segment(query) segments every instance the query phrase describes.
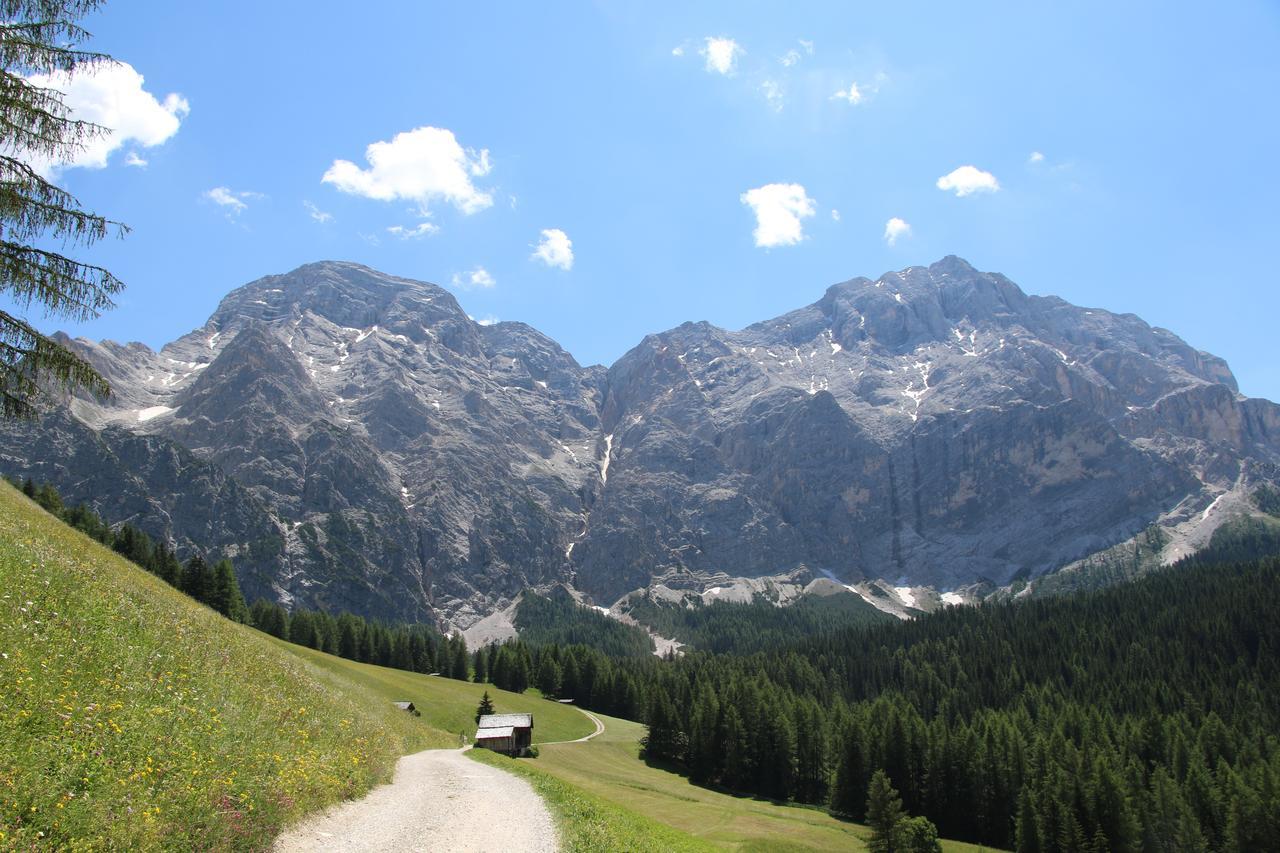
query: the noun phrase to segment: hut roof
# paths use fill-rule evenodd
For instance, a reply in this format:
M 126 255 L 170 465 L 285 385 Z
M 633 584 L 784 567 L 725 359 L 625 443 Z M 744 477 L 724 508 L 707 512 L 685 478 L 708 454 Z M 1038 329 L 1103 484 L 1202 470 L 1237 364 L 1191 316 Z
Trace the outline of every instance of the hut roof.
M 480 729 L 502 727 L 533 728 L 533 719 L 532 714 L 524 714 L 507 714 L 485 715 L 481 716 L 478 725 Z
M 483 740 L 512 737 L 514 731 L 513 727 L 507 726 L 505 727 L 486 727 L 478 729 L 474 739 L 478 741 Z

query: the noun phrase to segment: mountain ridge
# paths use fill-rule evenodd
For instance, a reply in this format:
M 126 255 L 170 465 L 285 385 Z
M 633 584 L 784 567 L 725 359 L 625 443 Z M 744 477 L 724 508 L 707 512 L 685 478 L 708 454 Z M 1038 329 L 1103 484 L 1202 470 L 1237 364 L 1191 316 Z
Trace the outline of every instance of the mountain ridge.
M 733 332 L 702 321 L 648 335 L 609 367 L 581 365 L 555 341 L 524 323 L 477 324 L 445 289 L 346 262 L 318 262 L 242 285 L 222 299 L 207 323 L 153 352 L 141 344 L 73 342 L 118 390 L 111 401 L 70 400 L 74 425 L 50 413 L 46 425 L 0 454 L 0 464 L 15 473 L 37 472 L 77 499 L 105 500 L 76 484 L 110 482 L 102 458 L 77 458 L 90 433 L 109 446 L 127 432 L 182 449 L 253 496 L 236 531 L 193 509 L 168 511 L 152 534 L 194 543 L 200 530 L 230 551 L 251 593 L 397 618 L 441 618 L 461 627 L 507 607 L 520 589 L 566 583 L 607 604 L 637 589 L 659 585 L 702 593 L 727 579 L 776 577 L 778 589 L 830 573 L 861 590 L 879 577 L 937 604 L 939 593 L 1040 575 L 1125 541 L 1155 523 L 1171 531 L 1167 562 L 1202 544 L 1225 513 L 1246 511 L 1251 488 L 1278 479 L 1280 406 L 1241 395 L 1226 363 L 1137 318 L 1024 293 L 1015 283 L 950 256 L 932 265 L 837 283 L 809 305 Z M 249 560 L 248 529 L 273 529 L 280 547 L 258 544 Z M 181 487 L 165 482 L 160 506 L 179 506 Z M 157 478 L 152 473 L 127 490 L 145 492 Z

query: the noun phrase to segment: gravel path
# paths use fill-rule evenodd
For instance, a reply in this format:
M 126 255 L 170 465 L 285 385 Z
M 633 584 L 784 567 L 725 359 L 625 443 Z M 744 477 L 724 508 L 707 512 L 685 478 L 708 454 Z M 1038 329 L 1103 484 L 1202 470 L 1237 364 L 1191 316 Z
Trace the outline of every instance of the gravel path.
M 523 779 L 465 758 L 461 750 L 428 750 L 399 759 L 392 783 L 378 787 L 361 800 L 341 804 L 303 821 L 278 838 L 273 849 L 279 853 L 310 851 L 501 851 L 507 853 L 550 853 L 559 847 L 552 819 L 544 803 Z

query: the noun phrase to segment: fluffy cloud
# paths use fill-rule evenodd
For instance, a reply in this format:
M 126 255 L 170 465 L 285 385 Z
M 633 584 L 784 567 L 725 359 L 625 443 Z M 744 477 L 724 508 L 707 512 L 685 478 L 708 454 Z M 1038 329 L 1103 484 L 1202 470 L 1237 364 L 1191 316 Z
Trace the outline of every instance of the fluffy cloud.
M 127 63 L 113 62 L 79 69 L 72 73 L 61 72 L 33 75 L 29 79 L 34 85 L 63 92 L 64 102 L 73 118 L 103 126 L 107 131 L 91 139 L 68 159 L 53 160 L 40 156 L 29 158 L 31 165 L 44 175 L 72 167 L 104 168 L 113 152 L 130 143 L 145 147 L 159 146 L 178 132 L 182 120 L 190 111 L 189 102 L 179 94 L 172 93 L 159 100 L 144 89 L 144 77 Z M 128 165 L 145 165 L 145 161 L 135 153 L 127 160 Z
M 676 57 L 683 57 L 685 54 L 685 48 L 682 44 L 672 49 L 672 55 Z
M 321 210 L 313 203 L 308 200 L 304 200 L 303 205 L 312 219 L 317 222 L 323 224 L 330 222 L 333 218 L 332 214 Z
M 843 100 L 854 106 L 861 103 L 864 98 L 863 93 L 856 82 L 851 82 L 847 90 L 837 90 L 831 97 L 832 100 Z
M 496 281 L 488 271 L 483 266 L 478 266 L 469 272 L 453 274 L 451 280 L 454 287 L 462 289 L 471 289 L 475 288 L 488 289 L 496 286 Z M 489 325 L 481 321 L 481 325 Z
M 322 182 L 332 184 L 341 191 L 381 201 L 406 200 L 416 202 L 423 213 L 436 201 L 446 201 L 465 214 L 471 214 L 492 206 L 492 195 L 476 187 L 471 178 L 485 176 L 491 169 L 488 150 L 463 149 L 451 130 L 427 126 L 398 134 L 389 141 L 374 142 L 366 148 L 365 156 L 369 166 L 366 170 L 347 160 L 335 160 L 322 177 Z
M 551 267 L 556 267 L 566 271 L 571 269 L 574 261 L 574 255 L 572 249 L 572 241 L 562 229 L 542 229 L 541 234 L 541 239 L 530 257 L 542 261 Z
M 839 222 L 841 219 L 841 215 L 838 209 L 833 208 L 830 213 L 831 219 L 836 222 Z
M 999 183 L 994 175 L 970 165 L 964 165 L 941 177 L 936 182 L 936 187 L 944 191 L 953 191 L 957 197 L 963 197 L 971 194 L 984 192 L 991 193 L 999 190 Z
M 250 201 L 263 198 L 262 194 L 250 191 L 233 191 L 224 186 L 219 186 L 206 191 L 202 197 L 224 209 L 229 219 L 237 216 L 247 208 Z
M 883 234 L 883 238 L 889 246 L 894 246 L 900 237 L 909 236 L 912 231 L 911 226 L 905 221 L 898 217 L 893 217 L 887 221 Z
M 482 326 L 490 326 L 500 322 L 499 318 L 494 315 L 490 314 L 479 318 L 469 315 L 467 316 L 479 325 Z
M 706 37 L 705 46 L 699 51 L 705 60 L 705 67 L 708 72 L 729 75 L 735 70 L 736 63 L 738 56 L 745 52 L 732 38 L 722 37 Z
M 144 168 L 148 166 L 149 162 L 143 158 L 135 151 L 130 151 L 126 156 L 125 161 L 125 165 L 140 168 Z
M 439 232 L 439 227 L 432 223 L 424 221 L 415 226 L 410 227 L 399 225 L 391 226 L 386 229 L 388 233 L 400 239 L 406 240 L 419 239 Z
M 1028 163 L 1035 164 L 1043 162 L 1045 158 L 1043 154 L 1039 151 L 1033 151 L 1028 158 Z
M 801 219 L 812 217 L 815 212 L 815 201 L 809 197 L 803 185 L 773 183 L 747 191 L 740 196 L 740 201 L 751 208 L 756 216 L 757 224 L 753 233 L 756 246 L 767 248 L 795 244 L 804 238 Z

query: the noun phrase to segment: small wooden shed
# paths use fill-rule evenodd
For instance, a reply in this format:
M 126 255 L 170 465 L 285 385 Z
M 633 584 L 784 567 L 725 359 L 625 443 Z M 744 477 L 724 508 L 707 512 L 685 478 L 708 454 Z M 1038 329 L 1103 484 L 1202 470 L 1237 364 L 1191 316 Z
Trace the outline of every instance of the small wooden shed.
M 533 722 L 533 714 L 498 714 L 480 716 L 474 745 L 510 755 L 521 755 L 531 746 Z

